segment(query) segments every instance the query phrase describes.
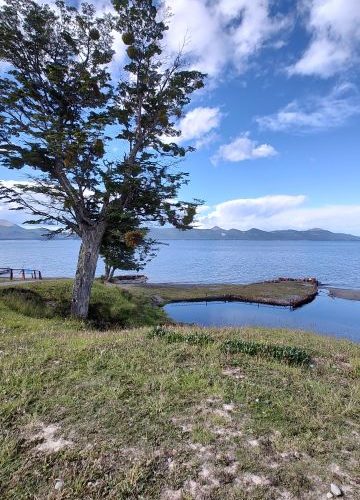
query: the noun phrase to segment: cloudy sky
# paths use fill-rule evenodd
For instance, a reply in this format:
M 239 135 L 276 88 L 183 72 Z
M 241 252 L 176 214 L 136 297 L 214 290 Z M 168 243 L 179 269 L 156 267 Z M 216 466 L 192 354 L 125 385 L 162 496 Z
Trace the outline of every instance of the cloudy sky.
M 166 0 L 173 13 L 167 39 L 168 50 L 175 53 L 184 42 L 189 63 L 208 74 L 206 89 L 198 93 L 179 124 L 183 144 L 196 145 L 197 151 L 187 158 L 182 167 L 190 173 L 190 184 L 182 190 L 181 197 L 185 199 L 196 197 L 206 201 L 199 214 L 199 224 L 204 227 L 218 225 L 225 228 L 302 229 L 317 227 L 360 234 L 360 75 L 359 71 L 360 45 L 360 0 Z M 117 58 L 114 68 L 122 62 L 124 51 L 120 41 L 116 40 Z M 13 180 L 15 174 L 0 167 L 0 179 Z M 4 208 L 0 206 L 0 218 L 16 218 Z M 109 8 L 110 1 L 96 0 L 97 6 L 102 9 Z

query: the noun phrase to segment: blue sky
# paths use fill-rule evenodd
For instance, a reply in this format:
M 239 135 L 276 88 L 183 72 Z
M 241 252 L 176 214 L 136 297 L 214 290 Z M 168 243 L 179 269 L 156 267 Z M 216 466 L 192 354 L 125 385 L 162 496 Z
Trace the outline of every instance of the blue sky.
M 198 149 L 183 162 L 182 168 L 190 173 L 190 184 L 182 189 L 181 198 L 201 198 L 206 202 L 197 219 L 202 227 L 217 225 L 224 227 L 275 229 L 291 228 L 302 229 L 317 227 L 360 234 L 360 84 L 359 71 L 360 39 L 360 0 L 168 0 L 172 15 L 166 44 L 169 51 L 175 53 L 185 39 L 185 49 L 190 65 L 208 73 L 207 86 L 193 100 L 184 119 L 178 124 L 183 144 L 196 145 Z M 121 65 L 125 53 L 118 38 L 114 43 L 117 51 L 117 64 Z M 14 174 L 0 167 L 0 179 L 15 180 Z M 0 207 L 0 218 L 14 218 L 4 207 Z M 95 1 L 101 10 L 110 8 L 108 1 Z

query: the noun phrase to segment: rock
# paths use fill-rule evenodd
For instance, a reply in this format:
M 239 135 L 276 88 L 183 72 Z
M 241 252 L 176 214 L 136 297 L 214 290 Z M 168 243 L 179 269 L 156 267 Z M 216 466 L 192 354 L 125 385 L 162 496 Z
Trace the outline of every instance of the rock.
M 64 481 L 61 479 L 56 479 L 54 488 L 59 491 L 62 489 L 64 485 Z
M 334 483 L 331 483 L 330 488 L 331 493 L 336 497 L 339 497 L 343 495 L 342 491 L 339 486 Z
M 327 499 L 329 499 L 333 498 L 333 494 L 330 492 L 328 492 L 326 496 Z

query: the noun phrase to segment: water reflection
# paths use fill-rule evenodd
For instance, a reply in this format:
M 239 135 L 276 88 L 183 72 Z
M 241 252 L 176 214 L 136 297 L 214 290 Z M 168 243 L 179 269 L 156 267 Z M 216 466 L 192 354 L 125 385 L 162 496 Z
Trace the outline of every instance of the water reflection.
M 258 326 L 278 328 L 289 328 L 309 331 L 346 338 L 360 342 L 360 302 L 341 299 L 333 299 L 324 293 L 318 296 L 313 302 L 295 310 L 289 308 L 236 302 L 217 302 L 177 303 L 165 305 L 165 309 L 169 317 L 179 322 L 193 323 L 205 326 L 216 326 L 220 327 L 235 326 Z

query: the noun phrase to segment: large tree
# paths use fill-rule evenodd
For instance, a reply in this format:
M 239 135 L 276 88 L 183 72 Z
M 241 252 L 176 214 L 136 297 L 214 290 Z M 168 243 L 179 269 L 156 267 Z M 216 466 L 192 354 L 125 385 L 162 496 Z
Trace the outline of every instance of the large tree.
M 71 314 L 83 318 L 87 316 L 90 293 L 95 273 L 101 242 L 109 224 L 133 217 L 143 224 L 150 220 L 186 228 L 191 224 L 197 204 L 175 201 L 179 189 L 188 177 L 175 168 L 177 163 L 191 148 L 185 149 L 175 142 L 179 134 L 175 126 L 194 91 L 202 87 L 204 75 L 183 68 L 180 55 L 170 63 L 168 55 L 163 52 L 163 40 L 167 27 L 159 14 L 162 6 L 154 0 L 114 0 L 115 15 L 97 16 L 93 6 L 83 4 L 78 10 L 58 0 L 55 7 L 37 4 L 34 0 L 6 0 L 0 11 L 0 57 L 6 70 L 0 79 L 0 149 L 2 166 L 22 171 L 30 176 L 29 182 L 14 186 L 4 183 L 0 186 L 0 199 L 32 214 L 30 222 L 58 224 L 59 231 L 69 230 L 82 238 L 73 290 Z M 123 68 L 115 68 L 120 77 L 117 81 L 109 71 L 116 65 L 112 48 L 112 34 L 119 31 L 126 48 L 127 57 Z

